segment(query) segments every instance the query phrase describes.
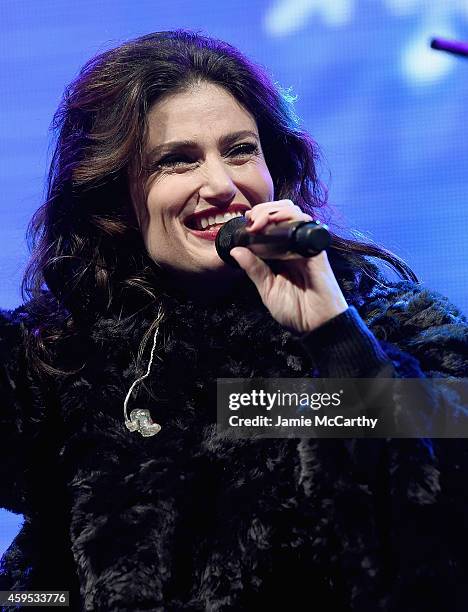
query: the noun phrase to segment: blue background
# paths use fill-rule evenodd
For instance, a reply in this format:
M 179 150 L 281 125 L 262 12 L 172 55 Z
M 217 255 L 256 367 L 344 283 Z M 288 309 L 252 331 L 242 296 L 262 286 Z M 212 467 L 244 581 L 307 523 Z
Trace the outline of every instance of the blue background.
M 0 0 L 0 134 L 1 223 L 0 228 L 0 306 L 8 309 L 20 304 L 19 283 L 28 256 L 24 238 L 27 222 L 41 202 L 50 144 L 48 127 L 64 89 L 89 57 L 120 42 L 152 31 L 187 27 L 225 39 L 268 68 L 274 78 L 297 95 L 297 110 L 304 123 L 320 145 L 323 154 L 322 177 L 330 188 L 330 199 L 342 222 L 357 228 L 405 259 L 427 286 L 441 292 L 468 313 L 468 283 L 465 270 L 466 229 L 468 225 L 468 115 L 468 61 L 430 50 L 427 42 L 432 35 L 468 40 L 468 0 L 235 0 L 159 1 L 118 0 L 42 1 Z M 9 545 L 23 518 L 0 510 L 0 553 Z

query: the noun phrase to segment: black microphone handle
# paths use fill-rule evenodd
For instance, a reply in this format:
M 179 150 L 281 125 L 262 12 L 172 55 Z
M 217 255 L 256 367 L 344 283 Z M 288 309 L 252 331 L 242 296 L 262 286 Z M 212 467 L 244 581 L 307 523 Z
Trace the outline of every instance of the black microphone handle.
M 330 245 L 331 239 L 327 226 L 317 221 L 306 221 L 284 222 L 267 226 L 262 233 L 251 233 L 246 231 L 247 220 L 243 217 L 237 217 L 225 223 L 218 233 L 215 244 L 219 257 L 233 266 L 238 266 L 237 262 L 230 256 L 230 250 L 236 246 L 242 246 L 247 248 L 264 260 L 286 260 L 316 256 Z

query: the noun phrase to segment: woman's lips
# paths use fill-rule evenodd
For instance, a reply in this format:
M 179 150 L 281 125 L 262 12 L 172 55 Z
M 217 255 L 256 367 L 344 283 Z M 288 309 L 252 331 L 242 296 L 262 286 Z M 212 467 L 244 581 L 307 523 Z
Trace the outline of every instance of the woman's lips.
M 224 224 L 218 224 L 204 230 L 197 230 L 188 228 L 189 232 L 199 238 L 210 241 L 214 242 L 219 231 Z

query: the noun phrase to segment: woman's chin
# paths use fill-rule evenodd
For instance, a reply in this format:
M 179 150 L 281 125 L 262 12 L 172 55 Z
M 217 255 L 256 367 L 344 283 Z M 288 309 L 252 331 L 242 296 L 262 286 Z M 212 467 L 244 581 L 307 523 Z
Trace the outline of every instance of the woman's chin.
M 215 250 L 208 254 L 205 253 L 201 254 L 199 259 L 193 264 L 194 273 L 198 273 L 201 275 L 207 274 L 208 276 L 213 275 L 218 275 L 221 277 L 227 277 L 238 276 L 241 271 L 239 267 L 228 264 L 221 259 Z

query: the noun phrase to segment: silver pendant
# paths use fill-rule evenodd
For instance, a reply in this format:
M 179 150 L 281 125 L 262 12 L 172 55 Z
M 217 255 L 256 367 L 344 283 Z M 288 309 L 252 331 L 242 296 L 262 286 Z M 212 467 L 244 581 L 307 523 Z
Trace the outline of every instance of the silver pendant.
M 149 410 L 145 409 L 133 409 L 130 414 L 130 420 L 126 420 L 125 424 L 129 431 L 136 431 L 140 432 L 142 436 L 147 437 L 157 434 L 161 429 L 160 425 L 152 421 Z

